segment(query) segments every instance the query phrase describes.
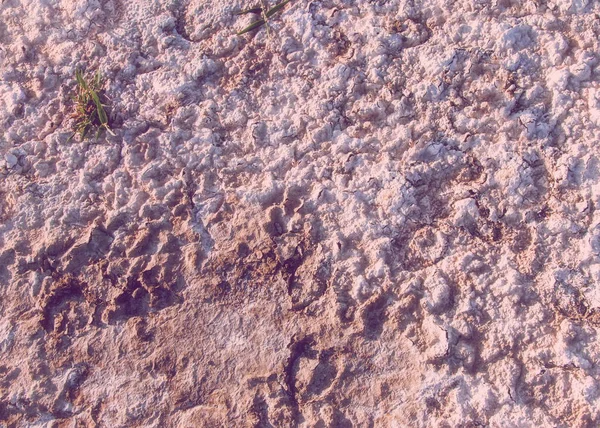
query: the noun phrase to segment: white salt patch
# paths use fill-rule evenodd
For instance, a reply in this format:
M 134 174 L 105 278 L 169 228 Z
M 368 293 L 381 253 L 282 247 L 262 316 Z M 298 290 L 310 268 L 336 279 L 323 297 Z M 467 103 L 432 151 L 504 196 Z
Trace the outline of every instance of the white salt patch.
M 8 168 L 13 168 L 18 162 L 18 158 L 14 155 L 11 153 L 7 153 L 5 156 L 5 161 Z
M 438 272 L 436 272 L 431 275 L 428 275 L 424 282 L 424 286 L 426 290 L 426 293 L 424 297 L 424 301 L 425 307 L 430 313 L 435 314 L 440 312 L 447 308 L 450 302 L 450 288 L 446 279 Z

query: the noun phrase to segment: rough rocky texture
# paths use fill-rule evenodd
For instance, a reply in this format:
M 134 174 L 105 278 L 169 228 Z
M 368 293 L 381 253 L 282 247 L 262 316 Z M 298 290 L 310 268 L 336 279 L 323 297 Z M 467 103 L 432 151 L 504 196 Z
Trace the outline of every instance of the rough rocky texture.
M 264 29 L 239 37 L 233 34 L 252 19 L 232 12 L 254 5 L 240 1 L 176 0 L 2 0 L 0 15 L 0 426 L 202 427 L 228 426 L 595 427 L 600 425 L 600 213 L 600 4 L 592 0 L 484 0 L 470 1 L 350 0 L 294 1 L 271 20 L 271 38 Z M 75 68 L 103 72 L 114 136 L 70 141 Z

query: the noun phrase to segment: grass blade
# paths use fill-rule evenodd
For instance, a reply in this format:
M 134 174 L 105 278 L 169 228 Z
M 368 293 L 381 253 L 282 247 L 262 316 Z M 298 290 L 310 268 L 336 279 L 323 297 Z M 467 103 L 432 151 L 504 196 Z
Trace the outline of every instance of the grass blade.
M 284 0 L 283 2 L 279 3 L 272 8 L 266 12 L 266 17 L 269 18 L 279 11 L 280 10 L 287 4 L 292 0 Z
M 90 94 L 94 102 L 96 108 L 97 114 L 101 124 L 103 125 L 108 123 L 108 119 L 105 111 L 96 92 L 90 90 Z
M 234 13 L 234 15 L 242 15 L 250 13 L 261 13 L 262 11 L 262 7 L 258 7 L 258 6 L 256 7 L 247 9 L 240 11 Z
M 79 86 L 83 89 L 87 91 L 88 88 L 87 83 L 86 83 L 80 70 L 76 70 L 76 79 Z
M 266 21 L 263 18 L 252 23 L 248 26 L 239 32 L 238 31 L 237 35 L 241 35 L 260 27 L 260 26 L 264 25 Z
M 89 127 L 90 126 L 86 125 L 81 129 L 80 128 L 80 133 L 82 141 L 84 139 L 87 133 Z
M 112 136 L 116 137 L 116 134 L 112 131 L 108 125 L 106 125 L 104 126 L 107 132 Z
M 256 7 L 240 11 L 235 13 L 235 15 L 242 15 L 248 13 L 261 13 L 262 18 L 258 20 L 253 22 L 245 28 L 237 33 L 237 35 L 241 35 L 258 28 L 266 24 L 267 26 L 267 30 L 269 33 L 269 29 L 268 22 L 269 18 L 284 8 L 291 0 L 284 0 L 265 12 L 266 7 Z
M 94 78 L 94 82 L 93 87 L 96 89 L 100 88 L 101 84 L 101 76 L 99 70 L 96 73 Z

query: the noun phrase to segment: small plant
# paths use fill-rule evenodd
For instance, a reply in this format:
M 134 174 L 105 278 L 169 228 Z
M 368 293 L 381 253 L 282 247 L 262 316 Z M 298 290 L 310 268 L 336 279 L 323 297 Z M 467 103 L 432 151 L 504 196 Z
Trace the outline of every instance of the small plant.
M 75 112 L 72 117 L 75 119 L 75 133 L 68 139 L 70 140 L 75 134 L 79 134 L 81 139 L 84 139 L 90 129 L 96 129 L 96 133 L 95 138 L 97 139 L 103 128 L 111 135 L 115 136 L 108 123 L 108 117 L 98 94 L 101 88 L 101 76 L 98 70 L 94 77 L 88 84 L 80 70 L 76 70 L 76 74 L 77 92 L 74 99 L 76 105 Z
M 250 13 L 261 14 L 262 18 L 253 22 L 245 28 L 237 33 L 237 35 L 241 35 L 251 31 L 260 27 L 265 24 L 266 26 L 268 34 L 270 32 L 268 23 L 269 19 L 276 13 L 282 9 L 285 5 L 292 0 L 284 0 L 271 8 L 267 10 L 266 5 L 258 6 L 240 11 L 234 14 L 237 15 L 242 15 Z

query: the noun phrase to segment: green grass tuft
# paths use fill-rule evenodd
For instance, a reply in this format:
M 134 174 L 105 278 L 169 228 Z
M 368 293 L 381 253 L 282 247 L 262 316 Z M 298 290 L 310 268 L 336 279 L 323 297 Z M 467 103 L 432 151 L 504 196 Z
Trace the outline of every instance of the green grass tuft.
M 102 85 L 101 76 L 98 71 L 92 80 L 88 83 L 80 70 L 76 70 L 77 91 L 74 98 L 75 104 L 75 111 L 72 117 L 75 119 L 74 133 L 68 140 L 78 133 L 82 141 L 91 129 L 96 129 L 95 139 L 97 140 L 100 133 L 104 128 L 110 135 L 115 136 L 114 132 L 110 129 L 108 117 L 105 110 L 105 106 L 101 101 L 99 93 Z

